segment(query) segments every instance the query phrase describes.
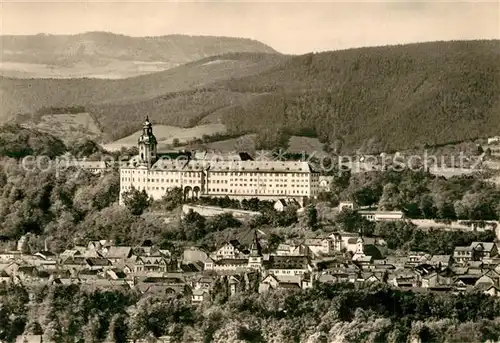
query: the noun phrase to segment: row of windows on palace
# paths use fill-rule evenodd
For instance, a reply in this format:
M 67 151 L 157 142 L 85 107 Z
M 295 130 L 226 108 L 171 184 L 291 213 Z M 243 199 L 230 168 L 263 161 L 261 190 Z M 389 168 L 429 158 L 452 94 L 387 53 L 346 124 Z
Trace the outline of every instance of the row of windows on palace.
M 256 194 L 258 193 L 263 194 L 267 193 L 268 194 L 307 194 L 309 190 L 292 190 L 288 192 L 285 190 L 272 190 L 260 189 L 259 191 L 256 189 L 239 189 L 235 190 L 231 189 L 207 188 L 207 192 L 223 193 L 246 194 Z M 148 189 L 146 190 L 150 191 L 159 190 L 165 191 L 169 188 L 161 187 L 140 187 L 139 185 L 138 189 L 139 191 Z M 130 186 L 121 186 L 122 190 L 127 191 L 125 190 L 130 190 L 133 188 Z M 314 189 L 311 192 L 313 195 L 317 193 Z
M 269 179 L 264 178 L 260 179 L 254 179 L 250 178 L 248 181 L 252 182 L 252 181 L 256 182 L 258 181 L 261 183 L 269 181 L 270 182 L 292 182 L 291 186 L 293 187 L 293 182 L 300 182 L 305 183 L 309 181 L 305 179 L 290 180 L 282 179 L 278 179 L 276 176 L 274 179 L 270 177 Z M 147 182 L 157 183 L 161 182 L 162 183 L 166 182 L 167 183 L 171 182 L 172 183 L 178 183 L 180 179 L 153 179 L 147 178 Z M 228 180 L 212 180 L 212 183 L 225 183 L 232 182 L 233 180 L 232 178 Z M 129 181 L 135 182 L 135 178 L 126 177 L 122 177 L 121 180 L 122 182 Z M 234 181 L 242 181 L 246 183 L 247 179 L 243 179 L 239 180 L 234 178 Z M 189 182 L 198 182 L 200 181 L 195 179 L 194 181 L 189 180 Z M 146 183 L 146 178 L 143 178 L 142 181 Z M 138 177 L 137 180 L 139 182 L 142 180 Z M 210 183 L 210 180 L 207 180 L 206 183 Z
M 244 187 L 261 187 L 265 188 L 269 186 L 269 188 L 273 188 L 273 184 L 269 184 L 264 183 L 260 182 L 262 183 L 238 183 L 231 183 L 230 182 L 229 187 L 239 187 L 237 186 Z M 277 184 L 274 184 L 275 189 L 276 188 L 289 187 L 295 188 L 293 187 L 301 188 L 305 187 L 309 187 L 309 185 L 307 184 Z M 178 180 L 166 180 L 168 184 L 170 182 L 173 183 L 178 183 Z M 199 182 L 192 182 L 195 184 L 199 184 Z M 225 184 L 228 184 L 227 180 L 225 180 Z M 154 186 L 150 187 L 154 190 Z M 161 187 L 162 191 L 165 188 Z M 223 183 L 224 182 L 220 182 L 222 185 Z M 156 187 L 157 190 L 159 188 L 157 187 Z M 125 181 L 127 180 L 123 180 L 121 181 Z M 128 186 L 124 186 L 122 187 L 126 187 Z M 129 188 L 125 188 L 123 189 L 127 189 Z M 219 184 L 219 183 L 218 181 L 217 184 Z M 163 178 L 162 181 L 163 183 Z
M 277 173 L 270 171 L 263 171 L 258 173 L 254 172 L 209 172 L 209 176 L 259 176 L 267 174 L 272 174 L 269 176 L 282 177 L 291 177 L 308 178 L 310 173 Z M 157 171 L 137 170 L 124 170 L 123 168 L 122 172 L 126 174 L 144 174 L 144 175 L 149 174 L 153 176 L 161 176 L 166 174 L 170 175 L 170 174 L 183 176 L 186 177 L 201 177 L 202 172 L 189 172 L 167 171 Z

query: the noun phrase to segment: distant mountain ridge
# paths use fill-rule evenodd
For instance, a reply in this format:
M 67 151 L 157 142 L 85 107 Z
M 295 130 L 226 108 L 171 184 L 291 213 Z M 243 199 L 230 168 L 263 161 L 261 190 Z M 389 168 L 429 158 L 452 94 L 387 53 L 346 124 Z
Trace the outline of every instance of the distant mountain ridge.
M 12 35 L 0 36 L 0 45 L 2 49 L 2 61 L 0 71 L 4 76 L 29 78 L 45 77 L 52 78 L 91 77 L 106 78 L 106 73 L 111 78 L 121 78 L 165 70 L 183 64 L 216 55 L 235 52 L 272 53 L 277 53 L 274 49 L 258 41 L 245 38 L 202 36 L 172 35 L 152 37 L 133 37 L 105 32 L 88 32 L 74 35 L 52 35 L 44 34 L 20 36 Z

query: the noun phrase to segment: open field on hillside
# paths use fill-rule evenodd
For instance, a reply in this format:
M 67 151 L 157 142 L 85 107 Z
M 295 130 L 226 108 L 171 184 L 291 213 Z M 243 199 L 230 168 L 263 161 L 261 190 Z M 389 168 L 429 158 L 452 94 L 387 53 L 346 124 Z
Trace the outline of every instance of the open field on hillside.
M 174 35 L 155 37 L 131 37 L 105 32 L 88 32 L 74 35 L 0 35 L 0 44 L 2 51 L 2 63 L 0 63 L 0 75 L 19 78 L 79 78 L 83 77 L 94 78 L 117 79 L 162 71 L 177 66 L 211 56 L 232 52 L 258 52 L 275 53 L 274 49 L 260 42 L 242 38 Z
M 431 173 L 438 176 L 442 176 L 446 178 L 448 178 L 456 176 L 466 175 L 474 173 L 481 171 L 480 169 L 455 168 L 454 168 L 430 168 L 430 173 Z
M 209 124 L 205 125 L 202 125 L 190 128 L 185 128 L 163 125 L 154 125 L 154 133 L 158 142 L 158 150 L 160 151 L 173 143 L 174 139 L 178 139 L 181 144 L 196 138 L 200 138 L 204 135 L 213 135 L 218 133 L 221 134 L 226 132 L 225 126 L 221 124 Z M 131 135 L 111 143 L 103 145 L 105 149 L 111 151 L 118 150 L 122 147 L 131 147 L 137 145 L 137 140 L 142 131 L 137 131 Z
M 221 141 L 213 142 L 206 145 L 208 149 L 220 151 L 232 151 L 236 150 L 241 151 L 255 151 L 255 146 L 256 134 L 248 134 L 240 137 Z M 300 153 L 305 152 L 309 154 L 322 151 L 322 145 L 317 138 L 313 138 L 297 136 L 290 137 L 286 151 L 290 153 Z
M 300 136 L 291 136 L 288 145 L 287 151 L 291 153 L 303 153 L 301 152 L 311 153 L 315 152 L 317 153 L 322 152 L 323 148 L 323 144 L 317 138 L 313 138 Z
M 121 79 L 152 73 L 164 71 L 177 66 L 177 64 L 162 62 L 128 61 L 112 61 L 102 66 L 93 66 L 87 63 L 79 63 L 66 67 L 43 64 L 15 62 L 6 62 L 0 63 L 0 75 L 7 77 L 20 78 L 46 78 L 63 79 L 78 78 Z
M 236 138 L 225 140 L 213 142 L 209 143 L 205 145 L 208 150 L 218 151 L 223 152 L 241 151 L 249 152 L 253 152 L 255 149 L 255 140 L 256 134 L 252 134 L 250 135 L 246 135 Z

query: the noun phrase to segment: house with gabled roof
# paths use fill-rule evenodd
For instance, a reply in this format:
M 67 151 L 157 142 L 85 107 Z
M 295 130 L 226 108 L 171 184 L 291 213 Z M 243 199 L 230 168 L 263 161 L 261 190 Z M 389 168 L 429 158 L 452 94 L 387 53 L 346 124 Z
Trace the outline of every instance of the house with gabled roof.
M 315 268 L 319 271 L 338 269 L 342 269 L 347 267 L 347 263 L 348 261 L 346 257 L 342 256 L 337 256 L 333 258 L 328 258 L 321 260 L 315 261 Z
M 292 255 L 291 251 L 292 252 L 294 245 L 289 243 L 280 243 L 276 248 L 276 249 L 274 252 L 275 255 L 282 256 L 288 256 Z
M 95 270 L 85 269 L 84 269 L 76 271 L 76 269 L 72 274 L 72 276 L 79 279 L 83 281 L 88 280 L 96 279 L 100 278 L 100 270 Z
M 213 257 L 215 260 L 232 259 L 240 259 L 245 256 L 244 255 L 242 251 L 240 249 L 240 243 L 236 240 L 230 240 L 232 241 L 226 243 L 218 249 L 215 253 Z
M 213 286 L 215 283 L 216 279 L 215 277 L 207 276 L 202 276 L 195 281 L 194 285 L 194 289 L 202 289 L 211 290 Z
M 100 270 L 109 268 L 112 266 L 111 262 L 107 259 L 106 258 L 94 257 L 90 257 L 85 259 L 87 268 L 91 270 Z
M 48 279 L 50 275 L 47 273 L 43 273 L 39 272 L 37 268 L 35 266 L 23 265 L 24 266 L 19 266 L 19 267 L 15 272 L 15 276 L 17 276 L 23 281 L 39 281 L 41 277 L 46 277 L 44 278 Z
M 389 277 L 390 283 L 397 287 L 406 288 L 420 287 L 421 283 L 420 276 L 414 270 L 410 269 L 404 269 L 390 274 Z
M 207 257 L 204 262 L 204 270 L 214 270 L 215 260 L 210 257 Z
M 21 263 L 17 262 L 13 261 L 15 262 L 10 262 L 7 266 L 3 268 L 3 271 L 10 275 L 15 275 L 15 274 L 17 271 L 22 265 Z
M 34 266 L 39 267 L 37 268 L 48 270 L 57 268 L 57 263 L 56 256 L 54 255 L 49 259 L 48 259 L 38 253 L 37 254 L 31 255 L 23 255 L 21 259 L 24 263 Z
M 274 256 L 270 255 L 268 261 L 265 261 L 264 267 L 269 273 L 274 274 L 278 276 L 283 275 L 298 275 L 308 273 L 313 271 L 313 267 L 310 260 L 307 256 Z
M 135 273 L 149 273 L 154 272 L 152 273 L 158 272 L 163 273 L 168 271 L 170 263 L 164 257 L 160 256 L 140 256 L 136 258 L 134 269 L 135 267 Z
M 161 283 L 146 283 L 140 282 L 133 287 L 143 294 L 147 293 L 148 294 L 162 295 L 167 294 L 187 294 L 191 293 L 191 289 L 187 284 L 179 285 L 173 285 Z
M 191 262 L 185 263 L 180 263 L 178 264 L 179 268 L 180 271 L 186 274 L 192 274 L 201 273 L 204 269 L 204 263 L 197 261 L 198 262 L 190 263 Z
M 333 244 L 333 240 L 329 237 L 325 237 L 327 238 L 306 239 L 303 244 L 306 245 L 313 255 L 317 256 L 328 256 L 334 253 Z
M 467 247 L 455 247 L 453 256 L 454 260 L 457 264 L 466 264 L 471 261 L 486 261 L 497 256 L 498 256 L 498 249 L 496 243 L 492 242 L 473 242 Z
M 473 260 L 477 261 L 494 257 L 498 255 L 498 249 L 496 243 L 492 242 L 472 242 L 470 246 L 472 248 L 473 252 Z
M 290 206 L 296 207 L 298 209 L 302 207 L 301 205 L 296 199 L 292 198 L 280 198 L 282 199 L 278 199 L 273 206 L 276 211 L 281 212 L 285 211 L 286 208 Z
M 414 266 L 426 263 L 431 259 L 431 255 L 425 252 L 419 251 L 410 251 L 407 256 L 406 265 L 410 265 Z
M 57 255 L 49 251 L 39 251 L 32 255 L 38 257 L 44 260 L 51 260 L 56 261 L 57 259 Z
M 217 272 L 230 271 L 236 272 L 237 271 L 242 271 L 248 269 L 248 258 L 241 258 L 239 259 L 233 258 L 229 259 L 225 259 L 215 260 L 212 265 L 212 269 L 209 269 L 210 263 L 205 263 L 205 270 L 213 270 Z
M 111 263 L 109 260 L 102 258 L 97 258 L 78 256 L 68 258 L 61 262 L 61 266 L 70 270 L 81 270 L 85 269 L 92 270 L 102 270 L 111 267 Z
M 471 286 L 464 282 L 464 280 L 456 278 L 455 279 L 452 285 L 454 290 L 457 292 L 465 292 L 473 286 Z
M 130 258 L 132 255 L 132 247 L 128 246 L 121 246 L 113 245 L 109 247 L 104 255 L 108 260 L 120 259 L 124 260 Z
M 300 243 L 301 244 L 293 245 L 289 256 L 307 256 L 312 258 L 313 256 L 312 252 L 306 244 Z
M 437 272 L 432 272 L 432 273 L 425 275 L 421 277 L 421 287 L 425 288 L 429 288 L 438 286 L 439 282 L 438 283 L 439 277 L 439 276 Z
M 196 289 L 192 291 L 192 293 L 191 300 L 192 304 L 199 304 L 208 299 L 210 295 L 208 290 L 204 289 Z
M 177 277 L 161 276 L 153 277 L 147 276 L 149 277 L 142 278 L 136 277 L 131 284 L 136 289 L 142 293 L 167 294 L 186 294 L 191 292 L 191 287 L 187 284 L 183 278 Z
M 91 250 L 100 251 L 108 247 L 112 244 L 112 242 L 107 240 L 94 240 L 96 241 L 92 241 L 88 242 L 87 246 L 87 250 Z
M 433 255 L 428 262 L 428 263 L 436 268 L 441 269 L 445 269 L 451 267 L 453 262 L 453 259 L 451 255 Z
M 291 290 L 308 289 L 312 288 L 313 279 L 311 273 L 304 273 L 306 274 L 294 275 L 281 275 L 269 274 L 264 277 L 259 285 L 259 293 L 263 293 L 268 291 L 272 289 Z
M 9 262 L 21 258 L 22 254 L 20 251 L 0 251 L 0 261 L 7 262 Z
M 474 286 L 474 291 L 482 292 L 483 293 L 491 296 L 498 297 L 500 296 L 500 288 L 492 284 L 484 283 L 479 283 Z
M 4 270 L 1 270 L 0 273 L 0 284 L 3 283 L 10 283 L 12 280 L 11 276 Z
M 60 260 L 64 261 L 66 259 L 78 256 L 82 256 L 82 254 L 80 250 L 76 249 L 67 249 L 59 255 Z
M 357 281 L 366 284 L 382 282 L 383 276 L 381 273 L 371 272 L 361 272 L 357 277 Z
M 291 287 L 292 288 L 300 289 L 300 281 L 297 277 L 295 281 L 296 282 L 291 282 L 291 280 L 286 280 L 289 282 L 284 282 L 279 279 L 276 275 L 272 274 L 268 274 L 268 275 L 264 277 L 259 285 L 259 293 L 263 293 L 273 289 L 278 289 L 286 284 L 290 287 L 285 287 L 289 289 Z
M 117 268 L 113 268 L 113 269 L 106 270 L 106 273 L 107 277 L 108 277 L 115 280 L 119 279 L 123 279 L 127 278 L 127 274 L 122 270 Z
M 245 283 L 245 280 L 239 275 L 231 275 L 228 280 L 230 295 L 233 295 L 237 293 L 239 288 L 240 288 L 240 284 Z
M 462 246 L 456 246 L 454 250 L 453 257 L 454 260 L 456 264 L 464 265 L 473 260 L 473 249 L 469 246 L 466 247 Z
M 132 247 L 128 246 L 110 246 L 107 250 L 104 256 L 107 259 L 113 264 L 122 264 L 126 262 L 132 255 L 133 252 Z

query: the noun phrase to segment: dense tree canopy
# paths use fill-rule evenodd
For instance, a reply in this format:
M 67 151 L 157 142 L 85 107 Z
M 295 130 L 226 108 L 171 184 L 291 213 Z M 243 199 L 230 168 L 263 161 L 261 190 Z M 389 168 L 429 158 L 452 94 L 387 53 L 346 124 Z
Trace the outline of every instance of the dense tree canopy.
M 249 273 L 249 288 L 241 287 L 236 295 L 230 297 L 227 276 L 216 279 L 212 300 L 202 306 L 193 308 L 189 301 L 189 294 L 164 295 L 140 295 L 132 291 L 90 291 L 76 285 L 68 286 L 41 286 L 28 290 L 19 285 L 0 284 L 0 339 L 12 342 L 16 336 L 25 333 L 43 334 L 45 339 L 57 342 L 72 342 L 76 339 L 88 342 L 101 342 L 107 338 L 115 342 L 152 338 L 168 335 L 173 342 L 197 341 L 212 342 L 246 341 L 255 342 L 284 341 L 307 341 L 308 338 L 322 336 L 329 340 L 342 337 L 346 340 L 369 343 L 407 341 L 411 338 L 419 338 L 426 342 L 482 342 L 488 339 L 497 340 L 500 334 L 499 299 L 478 293 L 456 295 L 448 293 L 419 293 L 394 289 L 382 284 L 368 284 L 357 288 L 353 284 L 317 285 L 314 289 L 302 291 L 272 291 L 262 294 L 257 293 L 252 284 L 253 275 Z M 28 292 L 33 293 L 33 301 L 29 300 Z
M 46 156 L 52 158 L 63 154 L 67 151 L 65 144 L 59 139 L 51 135 L 34 130 L 29 129 L 16 125 L 6 125 L 0 127 L 0 157 L 5 156 L 19 159 L 28 156 Z
M 422 171 L 405 170 L 400 172 L 388 170 L 383 172 L 376 171 L 363 173 L 335 175 L 332 184 L 330 199 L 336 204 L 338 200 L 351 200 L 360 206 L 371 206 L 376 207 L 380 210 L 402 210 L 409 218 L 454 219 L 485 220 L 497 220 L 498 216 L 498 207 L 500 203 L 500 188 L 494 184 L 484 181 L 477 177 L 467 175 L 454 177 L 447 179 Z

